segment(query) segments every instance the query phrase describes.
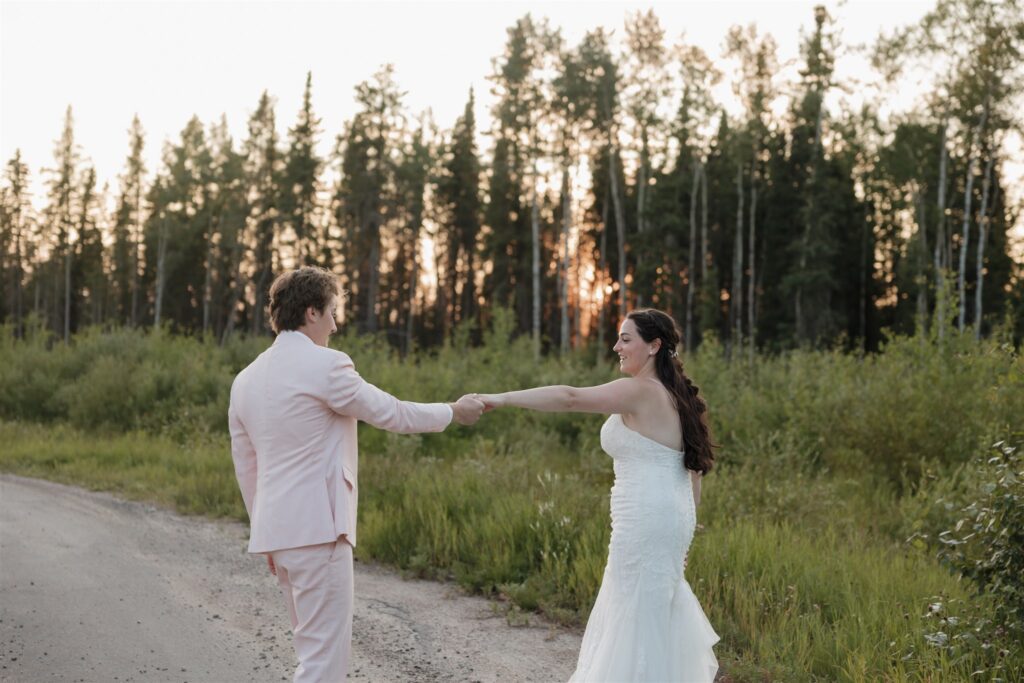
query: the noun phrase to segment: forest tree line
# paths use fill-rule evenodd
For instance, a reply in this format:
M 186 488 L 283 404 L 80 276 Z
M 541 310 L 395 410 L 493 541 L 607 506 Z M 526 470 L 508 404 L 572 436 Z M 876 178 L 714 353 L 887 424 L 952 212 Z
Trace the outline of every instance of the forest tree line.
M 713 334 L 731 351 L 818 345 L 877 348 L 885 330 L 957 329 L 981 336 L 1009 315 L 1024 322 L 1023 265 L 1013 261 L 1008 236 L 1018 210 L 1007 201 L 1001 152 L 1003 137 L 1020 128 L 1024 21 L 1019 1 L 940 0 L 919 24 L 882 35 L 871 49 L 873 67 L 892 80 L 908 70 L 930 70 L 930 91 L 918 108 L 883 116 L 883 102 L 866 102 L 858 109 L 828 106 L 831 93 L 854 87 L 835 78 L 840 28 L 824 7 L 817 7 L 802 35 L 799 77 L 783 80 L 775 40 L 752 25 L 729 30 L 720 61 L 693 44 L 671 44 L 653 11 L 629 17 L 620 44 L 602 27 L 569 46 L 558 30 L 527 15 L 512 25 L 490 76 L 494 98 L 491 129 L 478 134 L 473 91 L 451 130 L 407 109 L 390 65 L 356 87 L 357 114 L 343 124 L 330 156 L 317 155 L 324 125 L 314 112 L 312 74 L 307 74 L 303 103 L 294 124 L 281 131 L 270 93 L 261 94 L 240 142 L 230 136 L 227 122 L 188 121 L 177 140 L 165 143 L 160 169 L 145 168 L 145 129 L 137 117 L 131 122 L 125 165 L 115 188 L 101 187 L 75 141 L 73 113 L 69 106 L 40 209 L 29 194 L 29 170 L 18 151 L 5 167 L 0 196 L 0 320 L 20 335 L 32 314 L 63 340 L 90 325 L 162 326 L 223 340 L 236 333 L 267 334 L 266 294 L 275 273 L 298 264 L 319 264 L 337 273 L 347 294 L 346 322 L 360 331 L 384 333 L 402 351 L 444 343 L 460 325 L 485 324 L 493 307 L 511 308 L 518 333 L 533 335 L 536 350 L 610 345 L 625 310 L 639 306 L 663 307 L 683 325 L 687 349 Z M 737 67 L 729 76 L 743 112 L 730 116 L 714 97 L 722 60 Z

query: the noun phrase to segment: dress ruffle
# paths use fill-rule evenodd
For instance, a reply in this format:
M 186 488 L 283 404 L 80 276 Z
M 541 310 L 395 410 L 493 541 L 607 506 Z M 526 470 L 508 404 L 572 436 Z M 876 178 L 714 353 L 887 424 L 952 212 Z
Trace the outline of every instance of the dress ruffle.
M 628 595 L 613 596 L 618 591 L 614 583 L 603 582 L 588 623 L 575 673 L 569 683 L 620 683 L 633 682 L 712 683 L 718 669 L 718 661 L 712 649 L 719 639 L 687 581 L 680 580 L 670 600 L 655 594 L 648 594 L 639 586 Z

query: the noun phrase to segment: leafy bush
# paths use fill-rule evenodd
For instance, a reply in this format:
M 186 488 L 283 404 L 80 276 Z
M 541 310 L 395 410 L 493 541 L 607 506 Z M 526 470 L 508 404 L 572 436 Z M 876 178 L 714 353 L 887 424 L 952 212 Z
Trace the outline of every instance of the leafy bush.
M 1024 668 L 1024 654 L 1007 646 L 1007 626 L 986 630 L 985 623 L 1020 623 L 996 610 L 998 601 L 1012 602 L 1019 568 L 1020 499 L 998 498 L 1011 480 L 971 464 L 971 456 L 1024 415 L 1024 365 L 1015 349 L 993 340 L 951 336 L 942 347 L 926 339 L 894 339 L 881 355 L 857 356 L 828 351 L 801 351 L 729 361 L 713 342 L 686 360 L 688 371 L 708 399 L 720 464 L 705 482 L 688 576 L 724 640 L 719 654 L 733 680 L 966 680 L 974 671 L 998 678 Z M 361 426 L 360 558 L 384 561 L 422 575 L 448 577 L 467 587 L 572 623 L 586 617 L 603 573 L 609 533 L 608 502 L 612 463 L 599 447 L 601 416 L 504 410 L 489 414 L 473 428 L 454 427 L 438 434 L 400 436 Z M 156 500 L 185 512 L 245 518 L 229 455 L 225 413 L 231 378 L 271 342 L 268 338 L 236 338 L 223 347 L 189 338 L 129 329 L 86 332 L 66 348 L 41 333 L 17 341 L 0 332 L 0 469 Z M 331 344 L 349 353 L 366 379 L 406 400 L 448 401 L 466 392 L 515 389 L 544 384 L 594 385 L 619 375 L 595 348 L 537 359 L 527 338 L 512 336 L 511 320 L 499 312 L 481 347 L 472 347 L 464 330 L 444 347 L 402 358 L 380 337 L 340 335 Z M 986 586 L 978 596 L 934 559 L 940 535 L 973 500 L 975 513 L 951 539 Z M 990 526 L 967 538 L 983 509 Z
M 938 539 L 945 545 L 939 556 L 963 576 L 971 580 L 979 592 L 993 596 L 997 605 L 996 616 L 999 626 L 1018 636 L 1024 636 L 1024 448 L 1024 431 L 992 446 L 993 455 L 977 464 L 983 483 L 977 491 L 977 498 L 960 510 L 961 518 L 951 530 L 944 531 Z

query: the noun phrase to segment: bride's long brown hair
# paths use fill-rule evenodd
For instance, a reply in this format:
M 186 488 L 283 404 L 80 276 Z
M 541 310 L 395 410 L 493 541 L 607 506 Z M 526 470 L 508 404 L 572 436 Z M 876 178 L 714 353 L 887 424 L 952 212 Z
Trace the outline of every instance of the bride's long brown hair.
M 714 465 L 714 449 L 719 447 L 712 442 L 707 420 L 707 405 L 699 393 L 699 389 L 686 375 L 676 349 L 680 342 L 680 332 L 674 320 L 668 314 L 656 309 L 637 309 L 626 315 L 636 326 L 639 334 L 645 342 L 650 343 L 657 339 L 661 339 L 661 345 L 655 356 L 655 368 L 659 379 L 673 397 L 680 419 L 685 453 L 683 460 L 687 469 L 707 474 Z

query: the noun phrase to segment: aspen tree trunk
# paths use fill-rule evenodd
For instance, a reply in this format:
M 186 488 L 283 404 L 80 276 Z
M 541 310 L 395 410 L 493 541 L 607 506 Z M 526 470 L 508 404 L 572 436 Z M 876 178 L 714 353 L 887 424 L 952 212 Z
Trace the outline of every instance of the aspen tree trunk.
M 946 303 L 945 290 L 945 245 L 948 240 L 946 236 L 946 193 L 948 152 L 946 146 L 946 141 L 948 129 L 948 120 L 943 119 L 941 135 L 938 195 L 937 201 L 938 217 L 934 256 L 934 265 L 936 281 L 936 298 L 935 321 L 939 340 L 944 337 L 945 327 L 945 307 Z
M 154 315 L 154 328 L 159 328 L 161 323 L 163 294 L 166 275 L 165 271 L 166 267 L 167 238 L 166 231 L 166 218 L 161 218 L 158 236 L 158 247 L 155 292 Z
M 562 252 L 560 262 L 560 290 L 559 294 L 560 304 L 560 347 L 563 352 L 568 352 L 570 345 L 570 334 L 568 304 L 569 257 L 569 239 L 571 215 L 569 172 L 567 164 L 563 169 L 562 192 L 562 235 L 560 240 Z
M 226 318 L 224 328 L 221 334 L 220 344 L 224 345 L 232 333 L 236 324 L 236 311 L 244 293 L 244 279 L 241 271 L 243 248 L 246 238 L 244 225 L 237 230 L 235 242 L 232 248 L 231 270 L 233 274 L 232 287 L 228 299 L 227 308 L 225 312 Z
M 994 148 L 989 154 L 984 177 L 979 222 L 979 239 L 977 247 L 976 260 L 975 322 L 975 338 L 980 340 L 983 315 L 983 304 L 982 297 L 984 277 L 984 250 L 987 238 L 989 224 L 988 209 L 988 202 L 991 185 L 991 179 L 995 156 Z
M 968 166 L 962 227 L 962 240 L 960 246 L 958 276 L 958 302 L 959 306 L 958 319 L 958 331 L 963 332 L 966 322 L 966 301 L 965 286 L 967 262 L 967 253 L 969 246 L 974 176 L 975 177 L 978 158 L 974 139 L 969 143 L 970 159 Z M 985 134 L 989 105 L 987 95 L 985 105 L 978 127 L 976 137 L 977 149 L 980 150 Z
M 131 294 L 130 326 L 134 327 L 138 325 L 139 319 L 138 313 L 140 284 L 139 282 L 140 250 L 142 230 L 141 207 L 141 176 L 136 184 L 135 209 L 135 219 L 134 234 L 130 240 L 132 252 L 132 271 L 130 284 Z
M 708 209 L 706 163 L 702 161 L 701 166 L 701 206 L 702 213 L 701 228 L 701 261 L 700 278 L 703 287 L 706 282 L 706 274 L 708 262 Z
M 379 214 L 374 216 L 374 227 L 368 263 L 369 271 L 369 280 L 367 296 L 367 309 L 365 313 L 365 329 L 370 332 L 376 332 L 378 320 L 377 313 L 377 305 L 379 297 L 380 281 L 380 249 L 381 245 L 380 224 Z
M 967 262 L 967 254 L 970 243 L 970 233 L 973 185 L 977 162 L 973 142 L 971 144 L 970 159 L 968 165 L 963 214 L 961 242 L 959 246 L 957 286 L 958 304 L 958 312 L 957 325 L 958 331 L 963 332 L 966 315 L 965 277 Z
M 611 185 L 607 185 L 602 210 L 602 222 L 599 251 L 599 264 L 595 286 L 602 289 L 598 313 L 598 328 L 597 333 L 598 357 L 600 360 L 605 344 L 606 315 L 608 302 L 605 298 L 606 292 L 604 292 L 605 280 L 607 237 L 607 227 L 609 212 L 609 195 L 608 190 Z
M 415 307 L 418 277 L 418 240 L 414 240 L 411 249 L 411 265 L 409 281 L 408 309 L 407 311 L 405 341 L 403 353 L 407 357 L 411 349 L 414 332 Z M 416 230 L 416 235 L 419 236 L 419 230 Z
M 738 349 L 742 344 L 742 299 L 743 277 L 743 222 L 744 200 L 743 175 L 743 164 L 739 163 L 737 169 L 736 183 L 738 199 L 734 253 L 732 288 L 730 304 L 730 310 L 733 320 L 733 332 L 732 346 Z
M 747 300 L 747 331 L 749 338 L 751 359 L 752 359 L 755 347 L 755 276 L 756 262 L 755 258 L 756 216 L 758 198 L 756 172 L 756 156 L 751 168 L 751 201 L 749 223 L 748 255 L 749 263 L 749 274 Z
M 66 233 L 67 237 L 65 245 L 64 274 L 64 301 L 63 332 L 64 344 L 68 345 L 70 341 L 70 323 L 71 301 L 71 281 L 72 259 L 72 247 L 70 237 L 70 226 L 68 226 Z
M 817 113 L 813 149 L 814 157 L 812 161 L 811 177 L 808 185 L 811 189 L 810 204 L 806 222 L 799 264 L 801 277 L 806 271 L 807 265 L 807 253 L 809 249 L 812 230 L 816 216 L 817 207 L 815 197 L 818 191 L 817 184 L 819 149 L 821 142 L 823 104 L 819 101 L 819 108 Z M 797 339 L 803 341 L 805 337 L 805 322 L 802 302 L 803 284 L 797 286 L 795 301 L 795 318 Z
M 914 193 L 915 212 L 917 216 L 918 235 L 921 242 L 920 247 L 920 255 L 918 261 L 918 271 L 917 282 L 918 286 L 917 299 L 917 320 L 918 330 L 923 332 L 927 318 L 927 278 L 925 270 L 928 251 L 927 236 L 925 225 L 924 203 L 922 193 L 918 187 Z
M 14 276 L 14 285 L 13 289 L 14 303 L 12 308 L 14 315 L 14 333 L 16 338 L 23 338 L 24 334 L 22 325 L 23 311 L 23 279 L 24 267 L 22 255 L 21 236 L 21 227 L 20 210 L 17 216 L 18 224 L 15 236 L 15 250 L 16 262 Z
M 858 299 L 858 330 L 862 348 L 866 353 L 867 349 L 866 319 L 868 292 L 868 281 L 869 237 L 870 224 L 866 216 L 861 226 L 861 256 L 859 264 L 859 280 L 860 290 Z
M 688 280 L 686 298 L 686 308 L 685 319 L 686 323 L 685 336 L 685 351 L 690 352 L 693 348 L 693 315 L 694 291 L 696 286 L 697 238 L 696 214 L 700 177 L 700 168 L 695 158 L 692 162 L 692 178 L 690 196 L 690 209 L 689 216 L 690 226 L 688 272 Z
M 207 248 L 204 266 L 203 312 L 202 330 L 204 337 L 209 330 L 212 302 L 212 280 L 214 233 L 214 220 L 211 218 L 209 222 L 209 227 L 207 239 Z
M 641 150 L 641 162 L 638 170 L 637 187 L 637 233 L 641 234 L 645 231 L 644 212 L 646 197 L 647 176 L 646 159 L 646 138 L 644 142 L 644 149 Z M 635 255 L 636 265 L 636 273 L 642 272 L 643 258 L 642 250 L 638 250 Z M 636 296 L 636 306 L 639 308 L 644 306 L 644 291 L 638 290 Z M 646 137 L 646 133 L 642 133 L 642 137 Z
M 619 271 L 618 275 L 619 283 L 619 320 L 625 319 L 628 294 L 626 280 L 627 272 L 625 254 L 625 214 L 618 180 L 617 165 L 618 156 L 617 147 L 614 143 L 610 148 L 610 161 L 609 165 L 610 181 L 616 221 L 618 244 Z
M 534 357 L 539 359 L 541 350 L 541 288 L 540 265 L 540 227 L 539 206 L 536 187 L 537 181 L 536 162 L 534 162 L 534 185 L 532 189 L 531 214 L 532 264 L 532 334 Z

